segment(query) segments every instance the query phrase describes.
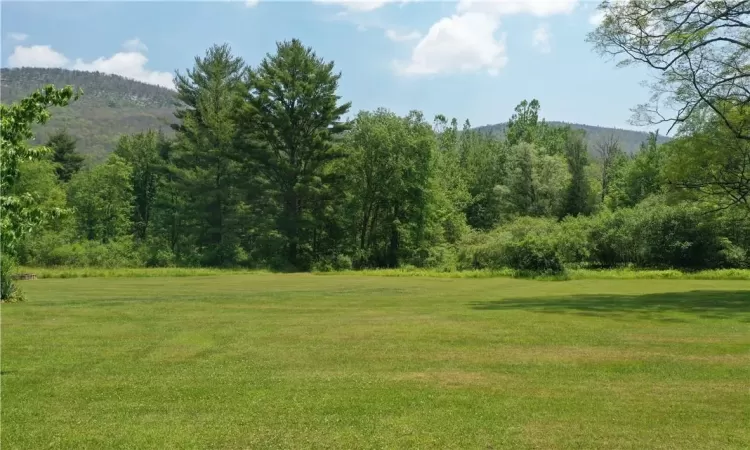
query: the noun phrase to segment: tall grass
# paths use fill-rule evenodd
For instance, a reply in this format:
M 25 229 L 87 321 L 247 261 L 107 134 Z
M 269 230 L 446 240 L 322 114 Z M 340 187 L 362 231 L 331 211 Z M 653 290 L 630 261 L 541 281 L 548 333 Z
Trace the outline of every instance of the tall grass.
M 67 268 L 63 267 L 49 268 L 37 268 L 23 267 L 18 270 L 19 273 L 34 273 L 39 279 L 46 278 L 90 278 L 97 277 L 106 278 L 129 277 L 137 278 L 146 277 L 183 277 L 243 274 L 266 273 L 266 271 L 254 270 L 228 269 L 204 268 L 113 268 Z
M 312 272 L 318 276 L 330 276 L 407 277 L 456 278 L 494 278 L 498 277 L 519 278 L 552 281 L 610 279 L 640 280 L 653 279 L 716 280 L 750 280 L 750 269 L 729 269 L 686 272 L 675 270 L 641 270 L 629 268 L 596 270 L 588 269 L 570 269 L 560 275 L 546 275 L 520 272 L 512 269 L 484 270 L 447 271 L 413 268 L 401 268 L 399 269 L 378 269 L 320 272 Z M 194 268 L 118 268 L 114 269 L 104 268 L 41 268 L 19 267 L 18 273 L 33 273 L 39 278 L 82 278 L 101 277 L 106 278 L 129 277 L 137 278 L 144 277 L 184 277 L 271 273 L 271 271 L 240 269 Z
M 556 275 L 537 274 L 517 271 L 512 269 L 490 270 L 444 271 L 424 269 L 386 269 L 316 273 L 320 275 L 345 275 L 395 277 L 423 277 L 446 278 L 486 278 L 501 277 L 524 278 L 553 281 L 600 279 L 668 279 L 713 280 L 750 280 L 750 269 L 732 269 L 710 270 L 694 272 L 685 272 L 677 270 L 642 270 L 627 268 L 629 269 L 604 269 L 600 270 L 586 269 L 569 269 L 564 274 Z

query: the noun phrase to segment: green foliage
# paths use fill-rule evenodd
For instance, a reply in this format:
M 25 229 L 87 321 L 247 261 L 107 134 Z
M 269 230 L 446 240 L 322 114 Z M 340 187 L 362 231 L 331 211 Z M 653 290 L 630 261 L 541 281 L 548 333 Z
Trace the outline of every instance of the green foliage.
M 163 148 L 166 144 L 163 134 L 150 131 L 130 136 L 126 135 L 121 137 L 114 154 L 122 158 L 132 167 L 131 178 L 132 190 L 134 197 L 134 204 L 132 222 L 136 239 L 143 240 L 147 238 L 157 193 L 157 189 L 164 164 L 162 157 Z
M 691 134 L 678 138 L 663 149 L 665 162 L 662 169 L 668 186 L 684 197 L 704 202 L 718 209 L 725 209 L 737 206 L 750 211 L 750 139 L 737 139 L 732 131 L 718 117 L 712 116 L 706 120 L 690 123 Z M 750 107 L 732 109 L 726 113 L 735 123 L 746 121 L 750 124 Z
M 496 270 L 506 268 L 510 268 L 525 272 L 553 274 L 558 274 L 564 271 L 563 261 L 557 248 L 557 223 L 551 219 L 523 217 L 501 226 L 487 234 L 475 233 L 459 244 L 459 268 L 466 269 L 489 269 Z
M 45 145 L 50 149 L 52 154 L 51 161 L 57 165 L 56 170 L 57 177 L 62 181 L 66 182 L 83 167 L 84 159 L 83 155 L 76 152 L 76 141 L 64 128 L 57 131 L 49 137 Z
M 571 179 L 566 194 L 564 208 L 564 215 L 570 215 L 575 216 L 583 214 L 589 214 L 592 210 L 590 203 L 591 199 L 590 190 L 590 186 L 586 171 L 588 164 L 588 152 L 583 137 L 578 132 L 569 136 L 565 143 L 565 154 Z
M 30 147 L 27 141 L 33 137 L 32 124 L 44 124 L 50 117 L 48 108 L 52 106 L 64 106 L 78 97 L 69 86 L 59 91 L 52 86 L 48 86 L 35 92 L 29 96 L 9 106 L 0 104 L 0 253 L 4 260 L 4 265 L 11 267 L 11 262 L 17 254 L 17 247 L 20 240 L 51 215 L 60 211 L 48 210 L 42 207 L 39 195 L 32 192 L 17 192 L 22 162 L 42 159 L 50 151 L 44 147 Z M 13 294 L 12 281 L 6 275 L 0 298 L 4 300 Z
M 8 254 L 0 254 L 0 301 L 5 302 L 11 302 L 23 300 L 23 297 L 12 277 L 16 271 L 16 265 L 14 260 Z
M 550 155 L 542 148 L 529 144 L 523 143 L 510 148 L 511 156 L 509 164 L 510 170 L 505 185 L 497 187 L 497 192 L 501 199 L 506 217 L 525 216 L 558 216 L 564 211 L 565 199 L 565 194 L 570 182 L 570 175 L 564 155 Z
M 44 249 L 44 252 L 39 254 L 36 259 L 29 260 L 27 264 L 45 266 L 88 267 L 116 268 L 121 267 L 142 267 L 145 263 L 142 251 L 135 245 L 130 237 L 122 237 L 105 243 L 99 241 L 87 240 L 73 242 Z
M 111 155 L 106 163 L 75 175 L 69 183 L 69 201 L 75 213 L 77 235 L 82 239 L 98 241 L 104 243 L 128 235 L 132 228 L 133 191 L 131 183 L 132 167 L 117 155 Z
M 228 45 L 214 46 L 208 50 L 203 58 L 197 57 L 194 68 L 176 76 L 178 97 L 186 106 L 176 111 L 176 116 L 182 123 L 175 127 L 177 134 L 174 174 L 178 189 L 186 195 L 183 211 L 187 214 L 187 231 L 194 239 L 198 259 L 204 264 L 221 266 L 235 264 L 237 245 L 240 239 L 242 201 L 235 186 L 240 183 L 240 166 L 233 158 L 236 152 L 237 134 L 237 111 L 243 90 L 244 61 L 232 55 Z M 140 210 L 146 211 L 147 195 L 143 190 Z M 154 156 L 153 146 L 148 146 L 149 164 L 153 166 Z
M 339 103 L 338 88 L 340 74 L 334 73 L 334 62 L 326 62 L 298 40 L 277 43 L 276 54 L 265 57 L 256 69 L 248 71 L 248 92 L 244 110 L 246 143 L 241 150 L 250 160 L 250 169 L 262 177 L 265 184 L 274 186 L 265 193 L 274 197 L 281 210 L 275 223 L 284 238 L 288 263 L 303 270 L 308 267 L 321 219 L 321 214 L 328 206 L 335 175 L 328 170 L 329 164 L 342 156 L 334 145 L 334 140 L 349 127 L 341 118 L 350 109 L 350 103 Z
M 414 114 L 401 118 L 386 110 L 379 110 L 374 113 L 363 112 L 358 115 L 353 129 L 346 137 L 343 145 L 348 151 L 348 158 L 343 162 L 348 184 L 354 187 L 350 201 L 350 209 L 356 218 L 356 245 L 361 260 L 355 263 L 359 266 L 380 266 L 397 267 L 402 260 L 413 261 L 419 257 L 408 250 L 419 249 L 428 237 L 429 203 L 428 190 L 431 180 L 432 159 L 436 150 L 436 140 L 429 125 L 420 115 Z M 450 210 L 453 205 L 447 204 L 446 208 Z
M 34 200 L 38 211 L 59 211 L 55 218 L 34 212 L 21 228 L 36 225 L 36 232 L 15 240 L 14 254 L 22 264 L 44 265 L 161 267 L 184 266 L 242 267 L 255 269 L 332 271 L 373 268 L 429 269 L 433 271 L 479 270 L 562 279 L 575 270 L 605 267 L 673 268 L 691 270 L 748 266 L 750 223 L 740 212 L 747 203 L 747 147 L 713 114 L 697 115 L 682 127 L 683 136 L 666 144 L 653 133 L 633 158 L 626 156 L 615 132 L 596 144 L 574 127 L 549 123 L 540 117 L 539 101 L 520 102 L 502 139 L 439 114 L 431 125 L 418 110 L 401 117 L 383 108 L 359 112 L 353 121 L 343 118 L 351 106 L 338 97 L 340 74 L 313 50 L 294 40 L 281 43 L 255 67 L 249 67 L 225 45 L 211 47 L 189 70 L 176 76 L 177 99 L 173 137 L 155 130 L 120 136 L 111 158 L 60 183 L 49 160 L 16 164 L 10 196 Z M 67 173 L 75 171 L 74 140 L 63 132 L 51 140 Z M 744 109 L 734 108 L 732 120 L 740 124 Z M 120 100 L 107 97 L 108 109 L 117 110 Z
M 19 182 L 20 166 L 23 161 L 40 159 L 50 152 L 46 147 L 30 147 L 27 141 L 33 138 L 32 125 L 37 123 L 43 124 L 51 117 L 48 108 L 52 106 L 64 106 L 77 97 L 69 86 L 59 91 L 52 86 L 48 86 L 9 106 L 0 105 L 0 191 L 0 228 L 2 232 L 2 252 L 14 255 L 16 244 L 20 238 L 43 220 L 46 212 L 38 207 L 39 199 L 29 192 L 15 193 L 15 185 Z

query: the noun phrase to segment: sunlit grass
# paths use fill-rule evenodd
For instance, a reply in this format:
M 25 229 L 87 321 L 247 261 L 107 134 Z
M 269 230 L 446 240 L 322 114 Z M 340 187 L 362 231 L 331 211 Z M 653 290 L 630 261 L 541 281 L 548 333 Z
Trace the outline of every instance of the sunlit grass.
M 397 277 L 256 274 L 231 276 L 47 279 L 18 282 L 28 298 L 25 303 L 2 305 L 2 443 L 4 448 L 155 448 L 293 448 L 642 449 L 746 449 L 750 442 L 748 381 L 750 368 L 750 282 L 706 280 L 575 280 L 559 283 L 503 278 L 448 279 L 423 276 Z

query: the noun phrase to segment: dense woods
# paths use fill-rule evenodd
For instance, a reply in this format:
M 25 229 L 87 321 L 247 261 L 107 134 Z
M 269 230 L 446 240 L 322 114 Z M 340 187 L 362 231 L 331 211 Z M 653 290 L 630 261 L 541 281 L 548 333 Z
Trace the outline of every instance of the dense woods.
M 592 147 L 583 131 L 542 120 L 543 106 L 533 99 L 520 100 L 501 135 L 471 128 L 470 122 L 440 115 L 432 119 L 415 110 L 402 117 L 386 109 L 354 113 L 337 92 L 340 75 L 334 65 L 297 40 L 279 42 L 275 53 L 252 65 L 233 55 L 228 45 L 214 46 L 195 60 L 195 66 L 176 75 L 178 106 L 173 134 L 151 131 L 121 136 L 114 152 L 103 163 L 84 169 L 75 155 L 76 142 L 61 130 L 49 139 L 50 155 L 18 164 L 19 175 L 10 192 L 35 198 L 47 210 L 59 211 L 19 240 L 15 256 L 23 265 L 124 266 L 199 266 L 268 268 L 276 270 L 324 270 L 414 266 L 448 270 L 513 268 L 519 271 L 557 273 L 568 267 L 718 268 L 750 266 L 750 144 L 745 135 L 750 118 L 747 101 L 727 89 L 703 104 L 690 96 L 692 115 L 678 117 L 679 135 L 666 143 L 653 133 L 630 155 L 613 134 Z M 630 29 L 614 26 L 618 17 L 637 13 L 610 4 L 606 20 L 592 37 L 603 51 L 623 42 Z M 713 29 L 673 37 L 694 43 L 711 39 Z

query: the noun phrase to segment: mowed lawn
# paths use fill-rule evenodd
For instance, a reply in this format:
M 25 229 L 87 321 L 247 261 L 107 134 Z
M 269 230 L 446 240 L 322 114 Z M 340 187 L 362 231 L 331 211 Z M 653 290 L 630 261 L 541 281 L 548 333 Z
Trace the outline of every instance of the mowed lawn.
M 48 279 L 22 282 L 28 302 L 2 305 L 2 449 L 286 448 L 585 449 L 750 449 L 750 281 L 606 280 L 547 282 L 506 279 L 448 279 L 305 275 L 235 275 L 181 278 Z

